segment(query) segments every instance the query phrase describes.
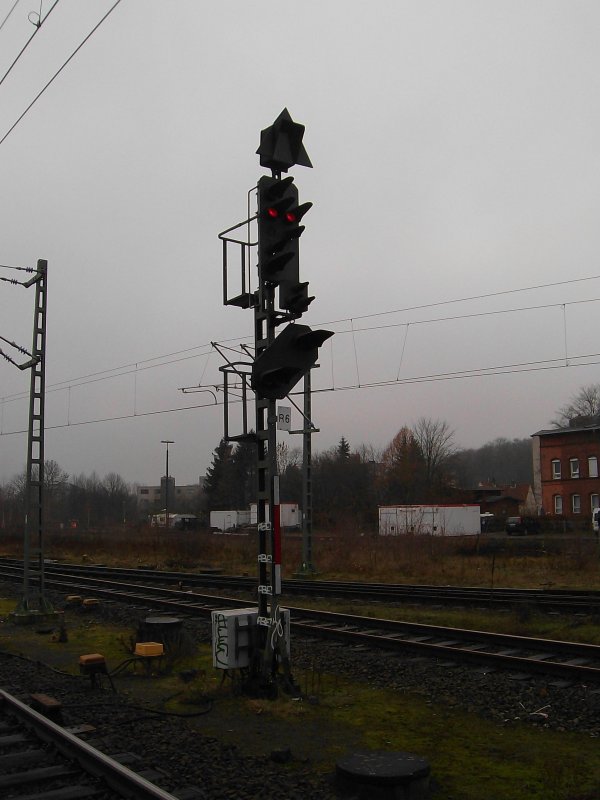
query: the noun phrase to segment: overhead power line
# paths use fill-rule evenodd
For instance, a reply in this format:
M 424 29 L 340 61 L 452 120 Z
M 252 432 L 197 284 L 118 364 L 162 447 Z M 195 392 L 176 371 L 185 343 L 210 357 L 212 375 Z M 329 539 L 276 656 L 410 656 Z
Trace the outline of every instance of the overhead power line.
M 79 51 L 115 9 L 120 4 L 121 0 L 117 0 L 113 5 L 82 41 L 34 98 L 27 107 L 0 140 L 1 146 L 8 137 L 49 87 L 65 68 Z

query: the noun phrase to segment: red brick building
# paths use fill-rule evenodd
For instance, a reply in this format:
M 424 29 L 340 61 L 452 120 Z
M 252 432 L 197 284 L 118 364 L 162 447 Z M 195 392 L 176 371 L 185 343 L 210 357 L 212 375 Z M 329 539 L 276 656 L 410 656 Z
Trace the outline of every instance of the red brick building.
M 599 473 L 600 451 L 600 417 L 574 419 L 569 427 L 541 430 L 532 435 L 533 441 L 534 492 L 541 513 L 575 519 L 590 520 L 593 509 L 600 507 L 600 480 Z

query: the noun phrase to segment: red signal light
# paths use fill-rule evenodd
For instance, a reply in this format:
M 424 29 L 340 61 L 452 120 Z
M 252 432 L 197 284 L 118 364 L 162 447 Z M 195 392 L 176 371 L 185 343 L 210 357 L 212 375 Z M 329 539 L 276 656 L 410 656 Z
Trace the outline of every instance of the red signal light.
M 273 207 L 269 207 L 267 210 L 267 215 L 271 218 L 277 218 L 279 214 L 277 208 Z
M 296 222 L 297 218 L 296 219 L 296 214 L 293 212 L 288 212 L 285 214 L 285 218 L 287 222 L 292 223 Z

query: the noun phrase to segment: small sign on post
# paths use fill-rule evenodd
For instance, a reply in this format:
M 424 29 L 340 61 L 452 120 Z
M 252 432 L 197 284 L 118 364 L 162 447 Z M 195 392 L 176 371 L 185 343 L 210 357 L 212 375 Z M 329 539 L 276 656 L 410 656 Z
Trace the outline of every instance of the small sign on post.
M 277 409 L 277 429 L 282 430 L 291 431 L 291 407 L 279 406 Z

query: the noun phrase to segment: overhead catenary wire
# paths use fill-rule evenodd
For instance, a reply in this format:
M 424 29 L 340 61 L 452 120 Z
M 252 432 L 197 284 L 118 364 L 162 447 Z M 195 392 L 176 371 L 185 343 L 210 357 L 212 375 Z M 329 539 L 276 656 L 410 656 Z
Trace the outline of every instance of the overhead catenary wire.
M 110 369 L 103 370 L 49 384 L 46 389 L 46 393 L 61 391 L 117 378 L 132 374 L 162 367 L 205 356 L 210 356 L 210 350 L 181 358 L 173 359 L 155 364 L 150 363 L 176 355 L 206 348 L 210 348 L 210 345 L 200 345 L 194 347 L 155 357 L 126 364 Z M 28 397 L 29 392 L 19 392 L 5 396 L 3 400 L 10 402 Z
M 13 365 L 19 367 L 18 362 L 17 362 L 10 356 L 1 349 L 0 350 L 0 356 L 1 356 L 7 361 Z
M 38 21 L 34 23 L 35 29 L 19 53 L 8 68 L 0 80 L 0 87 L 2 85 L 12 70 L 18 62 L 36 35 L 41 29 L 42 25 L 50 15 L 60 0 L 56 0 L 43 19 L 41 15 L 41 3 L 40 6 L 40 11 L 39 15 L 36 14 Z M 2 24 L 3 25 L 6 20 L 8 16 Z
M 494 297 L 498 296 L 595 280 L 600 279 L 600 275 L 596 275 L 546 284 L 518 288 L 474 296 L 458 298 L 401 308 L 394 311 L 374 312 L 370 314 L 319 323 L 321 325 L 332 325 L 348 322 L 352 324 L 352 329 L 336 331 L 336 335 L 348 333 L 366 332 L 406 326 L 404 321 L 362 328 L 353 327 L 353 321 L 406 312 Z M 153 369 L 171 364 L 184 359 L 175 359 L 171 357 L 204 349 L 206 353 L 200 353 L 190 358 L 208 355 L 213 349 L 212 343 L 208 342 L 188 348 L 132 362 L 111 368 L 63 380 L 47 385 L 47 391 L 54 391 L 85 384 L 90 379 L 107 380 L 141 370 L 137 365 L 162 362 L 147 368 Z M 410 321 L 410 325 L 421 325 L 524 311 L 562 307 L 562 302 L 551 303 L 488 311 L 473 312 L 445 317 L 439 317 Z M 572 305 L 597 302 L 600 298 L 586 298 L 582 300 L 569 301 L 566 305 Z M 5 401 L 27 397 L 28 393 L 21 392 L 4 396 Z M 227 342 L 238 342 L 245 337 L 234 337 L 218 341 L 221 347 L 225 348 Z M 235 351 L 234 347 L 227 348 Z
M 397 380 L 399 380 L 401 372 L 408 336 L 409 331 L 410 323 L 407 322 L 401 351 L 400 358 L 397 375 Z
M 0 32 L 12 14 L 16 7 L 20 1 L 21 0 L 15 0 L 14 4 L 12 6 L 0 24 Z
M 17 350 L 24 355 L 29 356 L 27 357 L 32 357 L 32 353 L 27 350 L 16 343 L 0 335 L 0 340 L 11 346 Z
M 562 356 L 540 360 L 501 364 L 436 373 L 400 377 L 400 368 L 397 377 L 361 383 L 359 376 L 356 384 L 335 385 L 332 377 L 331 385 L 313 389 L 314 393 L 345 391 L 429 382 L 481 377 L 503 374 L 552 370 L 568 367 L 597 365 L 600 361 L 600 353 L 571 354 L 567 359 L 567 348 Z M 352 323 L 346 331 L 337 332 L 350 334 L 354 338 L 356 334 L 373 330 L 381 330 L 414 324 L 423 324 L 453 321 L 460 319 L 476 317 L 487 317 L 498 314 L 530 311 L 558 307 L 562 309 L 565 305 L 598 302 L 599 298 L 588 298 L 567 303 L 552 303 L 492 311 L 484 311 L 467 314 L 405 322 L 357 328 Z M 77 421 L 70 421 L 70 408 L 67 417 L 67 423 L 47 427 L 51 429 L 72 427 L 172 413 L 222 405 L 213 394 L 213 402 L 179 407 L 157 409 L 139 413 L 134 402 L 134 413 Z M 200 353 L 182 358 L 161 361 L 169 356 L 192 352 L 209 346 L 202 345 L 162 356 L 146 359 L 147 370 L 202 356 L 209 356 L 211 351 Z M 91 380 L 85 382 L 94 383 L 136 372 L 140 369 L 138 361 L 129 372 L 102 371 L 90 374 Z M 69 390 L 85 383 L 65 382 L 54 385 L 54 391 Z M 27 397 L 27 392 L 1 399 L 3 408 L 6 402 Z M 1 430 L 0 435 L 11 435 L 27 432 L 23 430 L 5 431 Z M 451 300 L 427 305 L 444 305 L 455 301 Z M 400 360 L 402 364 L 406 342 L 406 335 Z M 377 314 L 363 315 L 363 318 L 380 316 Z M 225 341 L 232 342 L 241 340 L 237 337 Z M 510 291 L 527 291 L 529 287 Z M 227 347 L 232 351 L 239 352 L 235 347 Z M 332 350 L 332 371 L 333 367 L 333 354 Z
M 121 0 L 117 0 L 113 5 L 81 42 L 61 66 L 48 81 L 29 104 L 0 140 L 0 145 L 2 145 L 13 131 L 45 92 L 75 56 L 116 8 L 120 4 Z
M 339 391 L 351 391 L 443 381 L 479 378 L 508 374 L 526 373 L 596 365 L 600 364 L 600 352 L 571 356 L 569 363 L 565 363 L 562 357 L 542 360 L 460 370 L 449 372 L 413 376 L 400 379 L 385 379 L 368 383 L 331 386 L 313 389 L 313 394 L 321 394 Z M 205 408 L 223 407 L 223 403 L 214 398 L 214 402 L 169 408 L 77 421 L 45 426 L 47 430 L 54 430 L 154 416 L 163 414 L 178 413 Z M 0 432 L 0 437 L 27 433 L 27 428 Z M 290 396 L 301 395 L 303 391 L 290 392 Z M 592 359 L 574 364 L 574 359 L 585 359 Z M 241 399 L 229 401 L 233 403 L 242 403 Z
M 169 356 L 214 347 L 215 342 L 148 359 L 138 362 L 62 381 L 49 385 L 46 390 L 48 394 L 114 379 L 144 371 L 158 368 L 210 355 L 210 350 L 179 358 L 172 358 L 168 360 Z M 475 312 L 444 317 L 435 317 L 407 322 L 398 322 L 360 328 L 356 328 L 350 318 L 350 328 L 336 332 L 336 336 L 348 334 L 352 336 L 355 367 L 359 387 L 361 383 L 359 371 L 358 354 L 356 346 L 356 334 L 402 327 L 424 325 L 485 317 L 555 308 L 564 311 L 564 306 L 600 302 L 600 297 L 562 303 L 560 302 L 496 310 Z M 29 397 L 27 391 L 3 396 L 3 402 L 9 403 Z M 408 329 L 403 344 L 400 360 L 400 367 L 405 353 Z M 238 352 L 234 347 L 223 348 Z M 400 368 L 396 380 L 399 380 Z M 147 364 L 140 368 L 139 364 Z M 159 362 L 152 365 L 153 361 Z
M 352 320 L 357 321 L 357 320 L 412 311 L 464 302 L 487 299 L 515 293 L 551 288 L 600 279 L 600 275 L 581 277 L 567 280 L 512 289 L 501 290 L 493 292 L 467 296 L 463 297 L 395 309 L 386 311 L 370 313 L 365 315 L 360 316 L 354 315 Z M 346 321 L 350 318 L 342 318 L 335 321 L 329 321 L 321 324 L 326 324 L 331 325 L 340 322 Z
M 0 269 L 3 269 L 17 271 L 23 271 L 28 273 L 32 273 L 36 272 L 36 269 L 28 267 L 13 266 L 7 265 L 0 265 Z M 15 278 L 7 277 L 0 274 L 0 281 L 8 283 L 12 285 L 18 285 L 26 287 L 27 283 L 26 281 L 21 281 Z

